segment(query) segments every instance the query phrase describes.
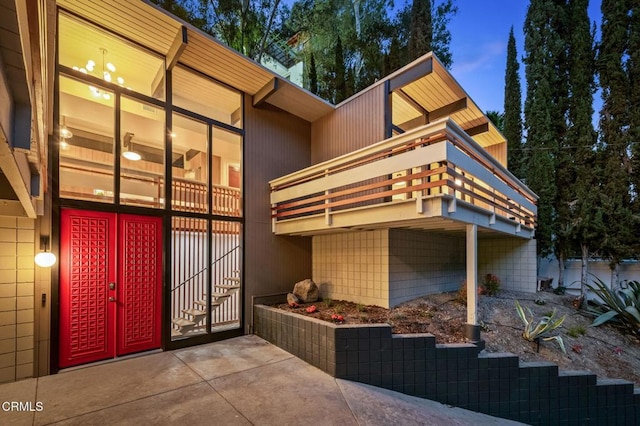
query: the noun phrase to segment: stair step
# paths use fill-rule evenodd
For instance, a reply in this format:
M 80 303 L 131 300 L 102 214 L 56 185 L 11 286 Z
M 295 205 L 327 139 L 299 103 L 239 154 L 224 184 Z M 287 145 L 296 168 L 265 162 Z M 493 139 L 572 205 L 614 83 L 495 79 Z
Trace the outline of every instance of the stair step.
M 183 313 L 195 317 L 202 316 L 206 316 L 206 312 L 201 310 L 195 309 L 191 308 L 193 309 L 188 309 L 182 310 Z
M 175 329 L 171 329 L 171 337 L 179 337 L 183 336 L 183 333 Z
M 177 326 L 179 327 L 192 326 L 196 326 L 195 322 L 194 322 L 182 317 L 172 318 L 172 323 Z
M 224 301 L 225 300 L 216 299 L 211 302 L 211 306 L 214 307 L 220 306 Z M 202 306 L 206 308 L 207 304 L 206 298 L 202 300 L 198 300 L 193 303 L 197 305 L 199 306 Z
M 239 277 L 224 277 L 225 282 L 226 281 L 231 281 L 240 283 L 239 282 L 241 281 Z
M 232 285 L 218 284 L 214 286 L 219 289 L 225 289 L 229 290 L 238 289 L 241 287 L 238 285 Z

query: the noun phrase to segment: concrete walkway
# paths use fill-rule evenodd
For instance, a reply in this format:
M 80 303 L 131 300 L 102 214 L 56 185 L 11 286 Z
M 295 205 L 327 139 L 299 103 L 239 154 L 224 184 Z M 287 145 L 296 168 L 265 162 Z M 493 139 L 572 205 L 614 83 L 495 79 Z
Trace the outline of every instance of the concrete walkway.
M 517 423 L 366 385 L 334 378 L 256 336 L 243 337 L 176 351 L 156 353 L 72 370 L 49 376 L 0 385 L 0 425 L 182 425 L 186 426 L 213 425 L 500 425 Z M 28 412 L 5 411 L 11 401 L 29 403 L 34 411 Z

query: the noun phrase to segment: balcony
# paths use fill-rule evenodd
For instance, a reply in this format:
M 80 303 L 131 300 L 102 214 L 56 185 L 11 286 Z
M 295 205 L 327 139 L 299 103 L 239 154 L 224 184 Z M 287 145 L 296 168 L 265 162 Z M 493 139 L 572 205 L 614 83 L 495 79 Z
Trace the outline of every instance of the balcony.
M 498 233 L 527 238 L 533 238 L 537 211 L 537 196 L 488 153 L 456 124 L 447 117 L 353 152 L 270 181 L 273 232 L 278 235 L 315 235 L 352 230 L 367 230 L 379 228 L 405 228 L 464 232 L 467 223 L 477 225 L 479 233 Z

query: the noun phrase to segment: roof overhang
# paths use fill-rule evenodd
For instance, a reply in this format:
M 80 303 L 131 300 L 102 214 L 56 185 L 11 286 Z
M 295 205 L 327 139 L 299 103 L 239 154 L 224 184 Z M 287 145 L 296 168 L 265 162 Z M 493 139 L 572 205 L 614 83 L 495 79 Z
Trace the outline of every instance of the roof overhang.
M 480 145 L 486 147 L 506 142 L 505 138 L 432 52 L 426 54 L 381 80 L 355 96 L 382 84 L 387 84 L 394 97 L 392 114 L 394 123 L 398 124 L 403 123 L 407 125 L 405 130 L 433 122 L 444 117 L 448 117 L 456 123 Z M 348 98 L 343 104 L 349 102 Z
M 262 102 L 270 104 L 307 121 L 312 122 L 333 110 L 334 106 L 309 92 L 281 78 L 272 71 L 221 43 L 202 31 L 148 1 L 129 1 L 107 0 L 97 2 L 93 0 L 58 0 L 57 4 L 69 12 L 88 20 L 114 33 L 148 48 L 168 58 L 167 64 L 181 63 L 240 91 L 254 97 L 271 84 L 274 80 L 278 81 L 276 90 L 262 98 Z M 175 40 L 182 40 L 182 45 L 177 49 Z

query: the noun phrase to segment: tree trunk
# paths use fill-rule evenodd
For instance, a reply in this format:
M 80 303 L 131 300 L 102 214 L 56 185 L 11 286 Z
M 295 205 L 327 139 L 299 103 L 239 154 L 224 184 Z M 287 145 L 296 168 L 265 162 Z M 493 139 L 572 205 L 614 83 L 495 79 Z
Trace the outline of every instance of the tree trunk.
M 583 298 L 586 294 L 587 289 L 588 269 L 589 247 L 587 243 L 581 243 L 581 262 L 582 260 L 581 267 L 581 295 Z
M 559 272 L 558 277 L 558 287 L 565 287 L 564 283 L 565 267 L 565 262 L 564 255 L 563 253 L 559 253 L 558 258 L 557 256 Z
M 615 263 L 614 267 L 611 270 L 611 280 L 610 287 L 612 290 L 618 288 L 619 286 L 619 263 Z

